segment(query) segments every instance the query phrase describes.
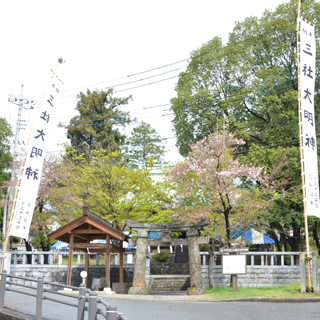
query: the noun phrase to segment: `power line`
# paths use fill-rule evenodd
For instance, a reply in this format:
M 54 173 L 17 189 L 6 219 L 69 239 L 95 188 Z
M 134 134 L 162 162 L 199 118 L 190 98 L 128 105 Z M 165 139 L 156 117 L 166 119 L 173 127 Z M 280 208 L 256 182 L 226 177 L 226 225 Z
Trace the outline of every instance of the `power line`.
M 183 68 L 179 68 L 172 70 L 155 75 L 140 79 L 128 82 L 115 85 L 106 88 L 113 88 L 129 84 L 134 83 L 141 81 L 142 81 L 162 75 L 176 71 L 181 69 Z M 75 95 L 67 95 L 69 96 L 64 96 L 60 97 L 61 99 L 64 98 L 73 96 Z M 121 91 L 117 91 L 114 93 L 119 92 Z M 127 90 L 129 90 L 128 88 Z
M 289 73 L 287 74 L 278 76 L 274 78 L 263 80 L 253 84 L 254 83 L 248 84 L 248 85 L 235 88 L 232 88 L 226 91 L 227 92 L 242 89 L 251 86 L 258 84 L 256 83 L 261 83 L 285 76 L 294 73 Z M 142 87 L 169 80 L 181 76 L 179 75 L 153 82 L 146 84 L 117 91 L 113 92 L 116 93 L 133 89 Z M 195 97 L 193 97 L 187 100 L 177 101 L 180 102 L 185 102 L 190 100 L 191 99 L 199 99 L 205 97 L 209 97 L 210 95 L 211 94 L 206 94 L 206 95 Z M 68 100 L 70 101 L 66 101 L 57 103 L 57 105 L 59 105 L 73 102 L 77 102 L 77 100 Z M 142 108 L 144 109 L 161 107 L 162 106 L 169 105 L 172 103 L 168 103 L 162 105 Z M 280 82 L 280 83 L 294 80 L 297 78 L 292 78 L 294 79 L 290 79 Z M 264 87 L 260 87 L 262 88 L 251 89 L 254 91 L 259 90 Z M 277 84 L 271 84 L 267 86 L 264 86 L 266 87 L 271 86 Z M 215 94 L 223 93 L 220 91 Z M 244 94 L 245 92 L 243 93 L 239 93 L 236 95 L 240 94 Z
M 110 82 L 119 80 L 124 79 L 153 71 L 170 66 L 184 62 L 199 58 L 207 55 L 216 49 L 212 49 L 207 52 L 195 56 L 191 56 L 188 58 L 184 59 L 157 67 L 149 69 L 139 72 L 120 77 L 93 84 L 83 86 L 67 90 L 62 91 L 67 92 L 97 85 L 99 85 Z M 262 34 L 260 34 L 256 36 L 252 36 L 246 40 L 249 40 L 260 39 L 262 35 L 267 35 L 273 33 L 273 31 L 269 31 L 271 32 L 266 32 Z M 220 55 L 216 56 L 215 59 L 220 58 L 224 56 L 224 53 L 220 53 Z M 243 44 L 243 42 L 238 40 L 237 44 Z M 292 24 L 288 24 L 294 26 L 297 24 L 293 23 Z M 37 96 L 33 98 L 36 98 L 40 96 Z M 112 87 L 114 86 L 109 86 Z
M 249 95 L 249 97 L 260 96 L 267 93 L 274 91 L 280 90 L 294 85 L 298 83 L 294 83 L 287 86 L 282 87 L 273 89 L 272 90 L 268 90 L 264 92 L 258 93 L 251 95 Z M 80 118 L 75 121 L 77 122 L 79 122 L 83 121 L 83 118 L 100 116 L 102 115 L 92 115 L 88 116 L 85 116 Z M 85 121 L 94 121 L 107 120 L 104 118 L 99 118 L 101 119 L 97 119 L 91 120 L 92 119 L 84 120 Z M 243 100 L 243 98 L 239 98 L 241 99 L 235 99 L 227 102 L 235 102 L 241 100 Z M 111 117 L 113 118 L 108 118 L 108 120 L 120 119 L 122 117 Z M 173 114 L 163 114 L 165 115 L 160 115 L 162 116 L 175 115 Z M 188 112 L 186 111 L 180 111 L 179 113 Z M 153 118 L 155 117 L 147 117 L 149 118 L 145 118 L 143 119 Z M 212 106 L 218 106 L 218 104 L 216 104 Z M 190 105 L 186 107 L 189 108 L 190 106 Z M 319 78 L 320 76 L 316 77 Z M 129 121 L 132 122 L 132 120 Z M 106 123 L 101 123 L 104 124 Z M 72 126 L 75 127 L 77 126 Z M 246 96 L 245 98 L 247 98 Z M 105 115 L 107 115 L 106 113 Z
M 160 80 L 153 82 L 138 86 L 125 89 L 116 91 L 114 92 L 117 93 L 125 91 L 134 89 L 150 85 L 161 82 L 169 80 L 175 78 L 179 77 L 179 75 L 178 75 L 176 76 L 175 76 L 168 78 Z

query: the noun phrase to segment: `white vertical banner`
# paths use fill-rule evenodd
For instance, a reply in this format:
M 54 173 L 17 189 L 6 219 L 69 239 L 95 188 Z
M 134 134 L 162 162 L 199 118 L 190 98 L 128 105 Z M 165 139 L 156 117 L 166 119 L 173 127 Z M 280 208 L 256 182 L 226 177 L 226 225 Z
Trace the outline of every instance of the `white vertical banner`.
M 22 171 L 20 185 L 18 189 L 18 196 L 16 202 L 13 218 L 10 231 L 10 235 L 22 238 L 28 238 L 33 213 L 41 179 L 45 153 L 50 136 L 50 129 L 49 131 L 50 122 L 56 112 L 55 104 L 60 93 L 61 81 L 54 75 L 52 75 L 47 92 L 44 99 L 36 112 L 35 121 L 30 133 L 29 143 L 28 143 L 24 166 Z
M 317 156 L 317 149 L 315 123 L 314 102 L 314 97 L 316 69 L 315 62 L 316 52 L 315 33 L 314 26 L 309 23 L 305 20 L 301 19 L 300 30 L 300 74 L 298 75 L 300 78 L 301 102 L 301 115 L 302 123 L 303 145 L 304 160 L 305 192 L 306 209 L 305 216 L 315 216 L 320 218 L 319 201 L 318 165 Z

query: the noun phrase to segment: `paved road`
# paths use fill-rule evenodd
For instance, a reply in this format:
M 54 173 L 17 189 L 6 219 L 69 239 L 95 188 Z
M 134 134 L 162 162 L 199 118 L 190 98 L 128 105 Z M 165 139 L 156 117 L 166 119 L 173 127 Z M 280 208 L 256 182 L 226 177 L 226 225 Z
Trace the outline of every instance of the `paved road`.
M 260 302 L 213 302 L 177 301 L 175 297 L 162 297 L 150 299 L 135 297 L 136 298 L 116 297 L 112 295 L 102 298 L 108 302 L 114 304 L 118 307 L 118 311 L 124 313 L 129 320 L 178 320 L 219 319 L 244 320 L 252 319 L 265 320 L 300 320 L 302 319 L 315 320 L 320 320 L 320 302 L 314 303 L 282 303 Z M 76 320 L 76 308 L 63 305 L 48 301 L 43 301 L 43 318 L 50 320 Z M 5 306 L 11 309 L 29 314 L 35 314 L 35 298 L 11 292 L 6 292 L 5 302 Z M 76 299 L 61 298 L 65 301 L 69 301 L 73 303 L 77 303 Z M 103 319 L 99 315 L 98 319 Z

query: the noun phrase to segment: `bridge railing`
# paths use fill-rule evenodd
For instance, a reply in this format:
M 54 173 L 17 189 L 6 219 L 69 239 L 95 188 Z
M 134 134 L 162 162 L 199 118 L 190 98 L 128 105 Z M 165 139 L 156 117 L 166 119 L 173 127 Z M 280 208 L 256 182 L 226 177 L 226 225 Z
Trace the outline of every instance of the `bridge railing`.
M 42 305 L 43 299 L 57 303 L 66 305 L 77 308 L 77 320 L 83 320 L 85 311 L 88 311 L 88 319 L 96 319 L 98 314 L 102 315 L 107 320 L 129 320 L 122 314 L 118 313 L 116 305 L 109 304 L 97 296 L 96 292 L 86 288 L 86 286 L 83 282 L 79 287 L 69 286 L 57 283 L 46 282 L 41 278 L 35 279 L 9 275 L 5 270 L 1 273 L 0 296 L 0 310 L 2 310 L 4 306 L 5 292 L 10 291 L 17 293 L 31 296 L 36 298 L 36 310 L 35 314 L 36 320 L 42 320 Z M 72 294 L 60 292 L 45 288 L 46 284 L 59 287 L 67 288 L 73 290 Z M 19 279 L 31 282 L 36 282 L 37 286 L 35 287 L 22 284 L 18 284 L 10 279 Z M 67 297 L 72 299 L 76 299 L 77 302 L 73 303 L 67 301 L 54 298 L 48 295 L 48 293 L 62 297 Z M 26 288 L 31 290 L 25 291 L 11 287 L 13 286 Z

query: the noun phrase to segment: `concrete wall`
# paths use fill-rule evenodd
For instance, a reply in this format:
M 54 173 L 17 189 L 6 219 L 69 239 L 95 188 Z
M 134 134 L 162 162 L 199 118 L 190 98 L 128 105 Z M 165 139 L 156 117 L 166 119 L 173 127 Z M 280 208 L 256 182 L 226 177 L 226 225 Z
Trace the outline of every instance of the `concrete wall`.
M 270 286 L 281 285 L 300 281 L 300 267 L 295 266 L 289 267 L 291 266 L 281 267 L 275 266 L 272 268 L 260 267 L 256 266 L 252 267 L 248 266 L 246 275 L 238 275 L 238 287 L 253 287 Z M 222 275 L 222 266 L 214 266 L 213 269 L 214 282 L 216 287 L 224 287 L 230 285 L 230 275 Z M 204 287 L 209 287 L 208 266 L 202 266 L 202 273 L 203 283 Z

